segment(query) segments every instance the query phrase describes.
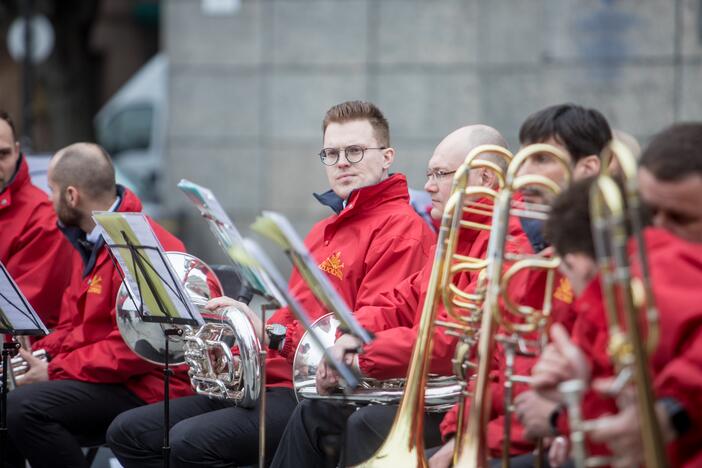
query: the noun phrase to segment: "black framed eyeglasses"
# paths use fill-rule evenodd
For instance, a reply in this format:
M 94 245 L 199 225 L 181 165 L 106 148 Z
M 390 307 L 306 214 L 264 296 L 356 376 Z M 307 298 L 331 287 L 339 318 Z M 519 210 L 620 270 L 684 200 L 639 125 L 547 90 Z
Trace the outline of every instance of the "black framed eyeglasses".
M 386 147 L 370 148 L 365 148 L 359 145 L 351 145 L 341 149 L 333 148 L 324 148 L 320 151 L 319 156 L 322 163 L 328 166 L 333 166 L 339 161 L 340 153 L 343 152 L 346 159 L 349 163 L 354 164 L 359 162 L 363 159 L 365 151 L 370 150 L 383 150 L 388 148 Z
M 455 173 L 456 171 L 457 170 L 451 171 L 435 170 L 433 171 L 429 171 L 426 173 L 426 177 L 428 181 L 431 181 L 438 182 Z

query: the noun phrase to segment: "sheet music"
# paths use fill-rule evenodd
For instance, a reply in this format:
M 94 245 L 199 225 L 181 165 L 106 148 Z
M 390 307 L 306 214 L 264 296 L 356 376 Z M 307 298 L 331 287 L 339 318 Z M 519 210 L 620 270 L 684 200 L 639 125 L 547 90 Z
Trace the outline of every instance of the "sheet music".
M 183 178 L 177 185 L 198 209 L 207 222 L 216 239 L 227 255 L 231 258 L 241 277 L 260 295 L 267 296 L 275 300 L 280 307 L 286 306 L 287 303 L 264 270 L 255 265 L 247 265 L 239 262 L 232 256 L 232 252 L 243 247 L 243 238 L 211 190 Z
M 26 334 L 37 335 L 50 333 L 25 297 L 1 261 L 0 263 L 0 333 Z
M 146 317 L 159 317 L 165 319 L 176 319 L 195 320 L 199 325 L 204 322 L 197 308 L 193 306 L 187 293 L 183 290 L 177 275 L 168 261 L 161 246 L 144 214 L 137 213 L 93 212 L 93 218 L 100 227 L 107 244 L 124 274 L 126 284 L 135 302 L 139 305 L 143 303 L 143 312 Z M 130 249 L 127 244 L 132 245 L 135 249 Z
M 288 220 L 281 214 L 265 210 L 252 226 L 253 230 L 277 243 L 281 248 L 287 252 L 306 283 L 315 296 L 327 309 L 335 314 L 340 322 L 352 333 L 365 343 L 369 343 L 372 339 L 369 333 L 360 326 L 353 316 L 351 310 L 319 268 L 304 243 Z

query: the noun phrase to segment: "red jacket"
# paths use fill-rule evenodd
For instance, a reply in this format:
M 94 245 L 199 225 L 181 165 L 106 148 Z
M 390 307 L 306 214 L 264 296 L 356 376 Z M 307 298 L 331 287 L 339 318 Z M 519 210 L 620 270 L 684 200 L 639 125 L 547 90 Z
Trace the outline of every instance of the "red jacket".
M 358 311 L 357 316 L 362 325 L 377 333 L 374 341 L 364 348 L 358 359 L 361 371 L 366 376 L 378 379 L 401 378 L 406 376 L 414 345 L 417 338 L 419 323 L 433 263 L 429 262 L 421 273 L 402 283 L 390 293 L 386 294 L 376 305 Z M 452 375 L 451 361 L 456 345 L 456 337 L 447 334 L 443 327 L 436 327 L 432 339 L 432 356 L 430 364 L 430 372 L 440 375 Z M 458 252 L 478 259 L 486 256 L 490 231 L 463 230 L 459 239 Z M 515 253 L 524 251 L 529 242 L 518 223 L 511 220 L 509 226 L 509 234 L 513 239 L 507 246 L 508 251 Z M 474 291 L 478 276 L 472 271 L 458 276 L 453 281 L 459 288 L 469 292 Z M 491 220 L 483 215 L 466 214 L 466 220 L 489 224 Z M 452 320 L 440 304 L 437 316 L 438 320 Z
M 487 439 L 490 456 L 496 458 L 501 456 L 504 437 L 504 396 L 505 370 L 504 347 L 497 342 L 493 356 L 493 370 L 491 374 L 491 413 L 487 428 Z M 518 274 L 510 284 L 509 295 L 516 303 L 541 308 L 543 304 L 546 275 L 544 270 L 529 269 Z M 570 329 L 575 321 L 572 309 L 573 293 L 569 283 L 558 271 L 555 274 L 552 301 L 551 323 L 558 322 Z M 511 421 L 510 455 L 514 456 L 530 452 L 535 446 L 524 438 L 523 428 L 513 413 Z M 536 362 L 536 358 L 517 354 L 514 361 L 513 375 L 531 375 L 531 369 Z M 457 423 L 457 407 L 453 407 L 447 414 L 441 424 L 441 435 L 446 439 L 455 434 Z M 512 402 L 521 392 L 529 390 L 527 385 L 514 383 L 512 389 Z M 511 248 L 517 251 L 531 253 L 530 247 L 522 244 Z M 501 326 L 496 334 L 507 333 Z
M 426 263 L 435 240 L 435 236 L 430 227 L 418 216 L 410 205 L 406 180 L 402 174 L 396 174 L 375 185 L 361 188 L 352 193 L 345 208 L 337 215 L 333 215 L 316 224 L 305 239 L 305 244 L 319 264 L 319 268 L 327 273 L 327 278 L 353 311 L 375 302 L 382 292 L 389 290 L 408 276 L 416 272 Z M 304 328 L 300 326 L 291 311 L 284 308 L 277 311 L 271 319 L 270 323 L 281 323 L 288 326 L 284 348 L 280 354 L 269 350 L 267 365 L 268 385 L 291 387 L 291 364 L 297 344 L 304 333 Z M 317 301 L 295 268 L 289 281 L 289 291 L 308 312 L 313 320 L 327 313 L 326 309 Z
M 73 250 L 58 229 L 56 223 L 57 219 L 50 201 L 44 192 L 31 183 L 25 156 L 20 156 L 18 168 L 11 182 L 0 195 L 0 259 L 47 327 L 52 328 L 56 326 L 59 318 L 61 297 L 68 284 L 73 256 Z
M 673 398 L 684 407 L 692 423 L 690 430 L 667 447 L 672 466 L 699 467 L 702 454 L 702 407 L 698 399 L 702 389 L 702 303 L 698 289 L 702 281 L 702 245 L 686 242 L 663 230 L 650 228 L 645 231 L 646 248 L 650 266 L 652 287 L 659 312 L 660 338 L 657 348 L 650 362 L 656 399 Z M 593 378 L 612 376 L 613 368 L 606 353 L 608 336 L 599 280 L 595 280 L 577 302 L 583 311 L 589 309 L 587 314 L 579 315 L 574 330 L 573 340 L 588 354 L 591 362 Z M 616 410 L 612 400 L 601 399 L 592 393 L 587 393 L 583 408 L 585 418 L 593 418 Z M 631 266 L 636 275 L 640 269 L 633 260 Z
M 62 309 L 60 324 L 54 332 L 34 344 L 34 349 L 45 348 L 52 358 L 48 366 L 49 380 L 75 380 L 94 383 L 122 383 L 132 392 L 146 403 L 153 403 L 163 399 L 163 372 L 161 367 L 147 362 L 134 353 L 123 340 L 117 327 L 115 307 L 117 292 L 121 283 L 121 278 L 102 239 L 96 244 L 94 253 L 89 257 L 77 241 L 80 234 L 75 228 L 65 228 L 64 232 L 68 238 L 76 240 L 74 246 L 84 259 L 84 264 L 73 269 L 68 288 L 63 296 Z M 171 380 L 171 398 L 193 394 L 184 366 L 178 366 Z M 184 244 L 149 218 L 151 226 L 165 251 L 184 251 Z M 133 193 L 120 187 L 121 200 L 117 212 L 140 212 L 142 208 L 141 202 Z

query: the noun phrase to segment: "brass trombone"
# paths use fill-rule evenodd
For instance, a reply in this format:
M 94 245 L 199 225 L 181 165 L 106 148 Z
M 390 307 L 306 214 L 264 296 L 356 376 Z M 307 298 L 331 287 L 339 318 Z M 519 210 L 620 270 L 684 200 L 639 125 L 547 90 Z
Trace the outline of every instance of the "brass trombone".
M 490 226 L 486 224 L 471 225 L 462 222 L 464 211 L 474 209 L 484 210 L 486 206 L 472 205 L 471 198 L 482 197 L 494 200 L 497 194 L 494 190 L 480 187 L 467 187 L 469 170 L 478 166 L 489 167 L 490 161 L 475 159 L 482 154 L 487 153 L 510 159 L 512 155 L 506 149 L 491 145 L 484 145 L 476 148 L 469 153 L 463 165 L 456 171 L 450 197 L 445 206 L 435 252 L 434 261 L 420 321 L 417 339 L 411 358 L 404 392 L 390 432 L 380 449 L 368 460 L 358 466 L 366 467 L 389 466 L 427 466 L 427 461 L 424 454 L 423 432 L 424 392 L 429 374 L 433 331 L 440 301 L 448 305 L 447 312 L 456 318 L 459 307 L 471 314 L 475 313 L 475 308 L 467 305 L 476 301 L 480 303 L 480 297 L 456 293 L 457 289 L 449 288 L 448 283 L 460 273 L 478 273 L 487 266 L 484 259 L 468 257 L 457 253 L 459 228 L 489 230 Z M 473 335 L 472 318 L 461 318 L 451 325 L 453 331 Z
M 475 388 L 472 397 L 466 430 L 455 434 L 454 467 L 483 467 L 488 465 L 486 429 L 490 412 L 489 374 L 491 370 L 496 328 L 499 323 L 510 332 L 522 334 L 545 330 L 549 312 L 553 272 L 558 265 L 558 260 L 535 256 L 520 258 L 505 253 L 510 216 L 529 217 L 544 219 L 548 214 L 548 207 L 525 203 L 516 206 L 513 201 L 514 194 L 529 187 L 536 187 L 557 194 L 561 189 L 554 181 L 539 175 L 517 175 L 525 162 L 535 155 L 548 154 L 564 167 L 568 184 L 571 176 L 570 158 L 558 148 L 544 144 L 528 145 L 517 153 L 507 169 L 505 188 L 499 193 L 494 212 L 490 242 L 488 249 L 487 290 L 478 341 L 478 363 Z M 508 296 L 509 284 L 519 271 L 534 268 L 545 269 L 548 273 L 545 305 L 540 309 L 514 304 Z M 511 400 L 511 385 L 518 378 L 509 375 L 505 396 L 506 428 L 509 432 L 509 423 Z M 501 298 L 508 311 L 518 316 L 520 320 L 505 320 L 500 305 Z M 505 261 L 514 262 L 503 275 Z M 506 432 L 504 452 L 509 448 L 508 432 Z
M 647 335 L 648 353 L 652 352 L 658 344 L 658 316 L 653 300 L 643 239 L 642 225 L 640 217 L 633 159 L 626 149 L 613 142 L 610 148 L 619 159 L 625 178 L 626 199 L 629 204 L 626 215 L 622 193 L 618 185 L 608 176 L 601 174 L 590 189 L 590 208 L 593 236 L 602 286 L 609 331 L 609 343 L 608 352 L 617 372 L 616 385 L 619 389 L 633 381 L 641 424 L 645 466 L 650 467 L 667 467 L 666 453 L 655 409 L 655 403 L 648 364 L 647 350 L 643 343 L 638 311 L 642 305 L 641 296 L 638 292 L 642 283 L 646 303 Z M 586 383 L 580 380 L 571 380 L 560 384 L 559 389 L 567 402 L 571 434 L 572 454 L 577 468 L 607 465 L 612 461 L 609 457 L 587 457 L 585 445 L 585 435 L 597 421 L 583 421 L 581 409 Z M 641 265 L 642 275 L 641 283 L 632 278 L 629 262 L 627 221 L 631 224 L 637 244 L 636 254 Z

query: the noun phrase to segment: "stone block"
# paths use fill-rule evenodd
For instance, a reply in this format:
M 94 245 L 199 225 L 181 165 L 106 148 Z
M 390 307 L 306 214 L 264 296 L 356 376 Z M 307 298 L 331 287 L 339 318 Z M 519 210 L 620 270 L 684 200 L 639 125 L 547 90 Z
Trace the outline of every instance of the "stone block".
M 277 73 L 267 77 L 268 85 L 268 103 L 270 128 L 266 130 L 272 139 L 297 142 L 315 140 L 321 143 L 321 126 L 324 115 L 330 107 L 343 101 L 366 98 L 366 78 L 364 73 L 308 73 L 291 71 L 286 73 Z
M 698 58 L 702 57 L 702 3 L 698 0 L 682 0 L 682 55 L 687 58 Z
M 675 12 L 674 3 L 666 0 L 655 0 L 643 2 L 636 0 L 625 0 L 614 2 L 604 2 L 597 0 L 548 0 L 543 11 L 545 17 L 543 35 L 544 58 L 548 61 L 601 61 L 624 60 L 668 56 L 674 51 L 674 36 Z
M 374 34 L 377 38 L 377 44 L 372 44 L 369 53 L 369 61 L 384 64 L 452 64 L 475 63 L 478 55 L 477 45 L 480 19 L 477 14 L 477 3 L 473 1 L 468 2 L 461 0 L 385 0 L 374 4 L 370 7 L 377 12 L 377 18 L 372 22 L 376 27 Z
M 626 65 L 615 67 L 595 66 L 575 68 L 554 66 L 548 67 L 538 67 L 513 73 L 494 74 L 481 80 L 482 88 L 480 92 L 484 99 L 483 106 L 486 123 L 494 122 L 513 146 L 517 144 L 518 130 L 524 119 L 533 112 L 550 105 L 571 102 L 600 110 L 607 118 L 613 127 L 620 127 L 636 135 L 649 135 L 673 120 L 672 68 L 664 66 Z
M 243 1 L 240 10 L 230 16 L 209 16 L 201 14 L 201 1 L 185 0 L 170 0 L 164 3 L 164 36 L 165 48 L 172 64 L 204 65 L 211 64 L 219 66 L 226 65 L 239 65 L 248 66 L 260 64 L 262 58 L 262 2 Z
M 263 184 L 264 158 L 261 146 L 244 144 L 215 146 L 194 143 L 177 146 L 171 144 L 167 165 L 167 177 L 169 189 L 167 196 L 180 205 L 188 207 L 189 203 L 184 195 L 174 185 L 183 177 L 211 189 L 236 223 L 239 217 L 258 213 L 262 205 L 263 193 L 266 189 Z
M 428 68 L 424 68 L 418 71 L 380 71 L 376 77 L 375 94 L 372 98 L 383 110 L 391 125 L 391 133 L 396 139 L 409 138 L 437 141 L 450 131 L 461 126 L 477 122 L 480 116 L 480 98 L 477 94 L 478 89 L 477 74 L 467 69 L 441 71 Z
M 367 12 L 368 0 L 348 0 L 343 2 L 316 1 L 294 2 L 265 2 L 266 15 L 272 16 L 272 26 L 268 29 L 270 49 L 265 52 L 271 55 L 273 63 L 297 66 L 302 65 L 320 65 L 327 66 L 357 64 L 364 64 L 367 54 L 368 17 Z
M 179 140 L 192 138 L 229 139 L 236 138 L 258 138 L 260 130 L 259 120 L 262 109 L 260 102 L 260 81 L 257 75 L 232 73 L 226 74 L 201 71 L 196 68 L 186 67 L 172 70 L 169 94 L 170 108 L 170 120 L 169 133 L 172 138 Z
M 545 26 L 547 19 L 545 12 L 547 3 L 542 0 L 521 0 L 516 2 L 509 0 L 492 0 L 488 2 L 478 2 L 478 16 L 479 20 L 475 26 L 477 32 L 475 40 L 479 64 L 503 64 L 538 63 L 543 60 L 546 37 Z
M 688 65 L 683 67 L 680 115 L 678 120 L 689 121 L 702 121 L 702 65 Z
M 319 139 L 311 140 L 306 144 L 275 144 L 269 150 L 264 179 L 266 189 L 264 195 L 264 207 L 285 213 L 295 218 L 320 219 L 332 212 L 323 206 L 312 196 L 312 192 L 321 193 L 328 191 L 330 187 L 326 177 L 324 168 L 316 154 L 320 148 Z

